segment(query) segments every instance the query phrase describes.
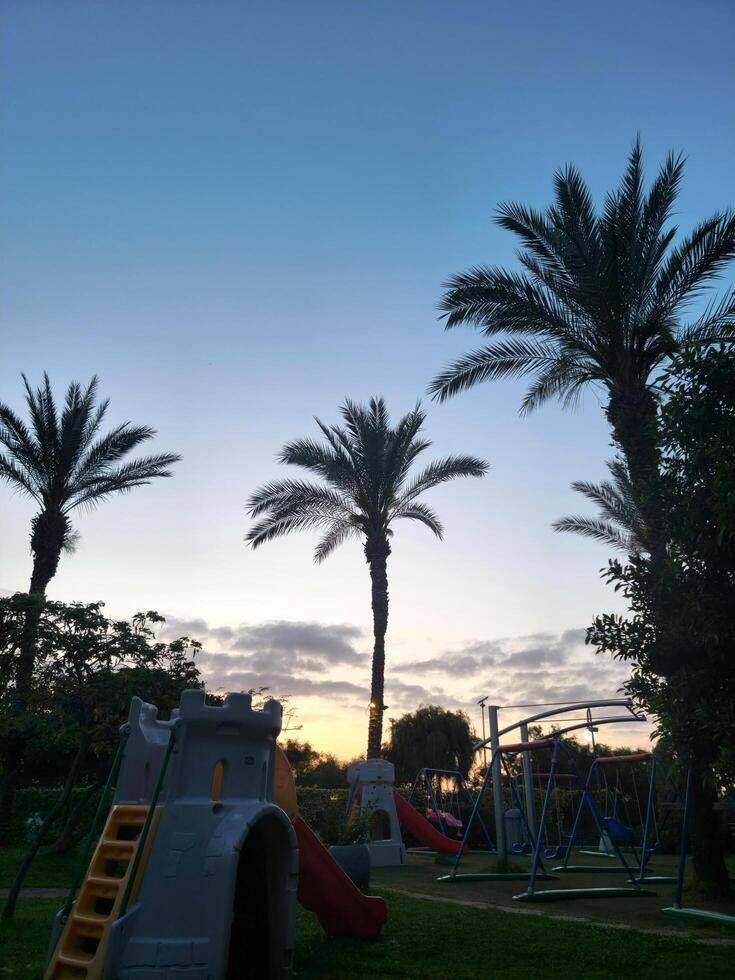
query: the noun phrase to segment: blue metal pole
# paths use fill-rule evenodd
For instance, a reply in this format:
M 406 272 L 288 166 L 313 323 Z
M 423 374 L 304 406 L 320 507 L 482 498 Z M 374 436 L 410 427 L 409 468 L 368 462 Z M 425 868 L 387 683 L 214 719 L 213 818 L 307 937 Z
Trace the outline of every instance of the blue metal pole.
M 549 773 L 547 786 L 534 848 L 534 852 L 528 886 L 528 892 L 533 893 L 535 886 L 536 877 L 540 860 L 541 839 L 546 823 L 547 815 L 556 768 L 559 742 L 555 740 L 554 745 Z
M 687 772 L 684 806 L 682 821 L 680 847 L 674 905 L 677 909 L 681 907 L 687 852 L 692 776 L 692 768 L 690 767 Z
M 492 765 L 495 753 L 491 754 L 491 766 L 487 767 L 480 790 L 476 799 L 459 849 L 455 857 L 451 873 L 453 877 L 455 875 L 469 838 L 470 832 L 483 797 L 492 771 Z
M 650 760 L 649 789 L 646 816 L 642 844 L 642 852 L 640 858 L 640 879 L 643 880 L 648 859 L 648 844 L 650 836 L 650 831 L 652 819 L 656 784 L 656 758 L 653 754 Z

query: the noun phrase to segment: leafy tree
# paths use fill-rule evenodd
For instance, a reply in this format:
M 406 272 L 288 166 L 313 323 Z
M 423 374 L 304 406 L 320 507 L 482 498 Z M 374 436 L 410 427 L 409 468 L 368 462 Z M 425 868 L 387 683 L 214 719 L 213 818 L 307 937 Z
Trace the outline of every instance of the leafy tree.
M 472 730 L 469 718 L 464 712 L 447 710 L 435 705 L 428 705 L 406 714 L 391 724 L 390 740 L 385 751 L 385 757 L 395 765 L 397 783 L 411 783 L 420 769 L 426 767 L 457 770 L 466 778 L 473 763 L 476 737 Z
M 528 413 L 552 397 L 571 405 L 589 383 L 603 387 L 606 397 L 605 412 L 628 469 L 632 489 L 648 529 L 649 543 L 658 554 L 661 548 L 656 531 L 660 509 L 648 486 L 659 465 L 655 428 L 656 394 L 650 381 L 652 372 L 674 354 L 683 341 L 709 343 L 735 334 L 735 291 L 710 304 L 701 316 L 686 322 L 687 309 L 735 255 L 735 213 L 722 211 L 705 220 L 675 245 L 677 228 L 670 223 L 683 171 L 683 159 L 670 154 L 646 193 L 640 140 L 635 141 L 619 189 L 607 195 L 601 212 L 596 212 L 590 192 L 579 172 L 571 165 L 554 175 L 555 201 L 544 213 L 514 202 L 499 206 L 496 222 L 521 238 L 520 273 L 484 266 L 451 277 L 441 303 L 448 328 L 471 323 L 494 341 L 448 366 L 431 384 L 432 394 L 441 401 L 486 380 L 531 376 L 533 380 L 523 400 L 521 412 Z
M 719 349 L 687 349 L 676 355 L 664 376 L 663 387 L 667 397 L 660 410 L 661 472 L 658 491 L 661 501 L 661 527 L 666 544 L 665 560 L 656 562 L 646 552 L 610 562 L 606 576 L 627 597 L 632 616 L 605 615 L 596 618 L 587 638 L 599 649 L 631 664 L 634 672 L 625 689 L 658 718 L 658 733 L 670 743 L 685 767 L 690 765 L 695 773 L 691 823 L 695 874 L 716 894 L 727 894 L 728 878 L 713 809 L 718 786 L 735 778 L 735 663 L 731 654 L 735 643 L 735 361 L 735 347 L 726 345 Z
M 473 456 L 452 456 L 433 462 L 411 480 L 410 471 L 415 459 L 432 444 L 420 435 L 426 415 L 418 406 L 392 427 L 384 399 L 372 399 L 367 407 L 346 401 L 341 410 L 344 425 L 328 426 L 316 419 L 325 441 L 302 439 L 286 444 L 279 456 L 279 462 L 302 467 L 321 477 L 322 483 L 283 479 L 264 485 L 251 495 L 247 504 L 250 515 L 259 519 L 247 533 L 246 540 L 254 547 L 297 530 L 319 529 L 323 534 L 314 554 L 318 564 L 348 538 L 361 540 L 371 576 L 374 641 L 367 754 L 369 758 L 380 756 L 384 706 L 385 641 L 388 619 L 388 590 L 387 565 L 394 522 L 401 519 L 419 521 L 441 539 L 444 530 L 435 512 L 419 499 L 428 490 L 457 477 L 483 477 L 489 466 Z
M 299 741 L 295 739 L 288 739 L 282 747 L 285 755 L 294 773 L 294 778 L 298 784 L 303 785 L 305 779 L 319 758 L 319 752 L 313 748 L 308 741 Z
M 41 611 L 37 634 L 37 654 L 28 703 L 34 720 L 26 725 L 26 734 L 42 734 L 45 748 L 58 758 L 66 760 L 67 769 L 56 776 L 63 778 L 63 790 L 59 801 L 46 816 L 33 845 L 29 848 L 12 888 L 3 916 L 12 916 L 17 896 L 29 866 L 52 825 L 68 807 L 73 789 L 86 775 L 95 783 L 102 764 L 105 778 L 118 741 L 120 724 L 126 717 L 131 697 L 136 694 L 157 704 L 164 711 L 178 705 L 181 688 L 200 686 L 199 673 L 192 658 L 201 645 L 184 637 L 167 644 L 157 640 L 153 629 L 165 621 L 155 611 L 137 615 L 130 621 L 113 621 L 104 616 L 102 603 L 91 604 L 47 602 Z M 17 596 L 0 600 L 0 673 L 12 689 L 18 665 L 15 645 L 23 638 L 25 603 L 34 597 Z M 8 746 L 13 746 L 13 729 L 18 722 L 10 707 L 11 695 L 0 696 L 0 743 L 6 763 Z
M 62 551 L 73 549 L 76 539 L 70 514 L 79 508 L 92 507 L 111 496 L 171 475 L 170 467 L 182 457 L 174 454 L 161 454 L 125 461 L 128 454 L 155 435 L 154 429 L 125 422 L 102 435 L 101 429 L 110 401 L 97 402 L 98 381 L 94 376 L 85 389 L 75 382 L 68 386 L 63 407 L 57 406 L 48 375 L 44 374 L 43 384 L 34 391 L 23 374 L 29 423 L 24 422 L 7 404 L 0 402 L 0 460 L 0 479 L 36 503 L 39 509 L 31 521 L 31 548 L 33 563 L 29 593 L 42 596 L 56 573 Z M 33 668 L 39 603 L 27 606 L 24 634 L 19 649 L 19 665 L 15 680 L 13 711 L 18 719 L 27 713 L 27 697 Z M 15 769 L 6 769 L 0 791 L 0 829 L 6 821 L 13 794 Z M 27 744 L 19 740 L 12 754 L 21 763 Z

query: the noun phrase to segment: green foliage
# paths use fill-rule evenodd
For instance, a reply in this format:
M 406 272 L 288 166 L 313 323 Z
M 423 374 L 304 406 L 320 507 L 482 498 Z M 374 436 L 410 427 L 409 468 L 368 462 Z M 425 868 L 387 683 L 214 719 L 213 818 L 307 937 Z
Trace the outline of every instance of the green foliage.
M 721 779 L 735 778 L 735 661 L 731 655 L 735 644 L 735 367 L 735 348 L 725 345 L 719 349 L 688 349 L 675 357 L 662 382 L 667 397 L 660 410 L 659 426 L 662 448 L 661 472 L 658 489 L 662 502 L 661 525 L 666 541 L 665 560 L 654 562 L 645 554 L 631 556 L 627 563 L 611 561 L 605 577 L 627 598 L 632 616 L 598 616 L 588 633 L 589 642 L 632 665 L 633 673 L 626 690 L 658 717 L 658 732 L 668 737 L 681 755 L 717 766 Z
M 165 621 L 155 611 L 135 615 L 131 621 L 113 621 L 105 616 L 102 603 L 59 603 L 20 594 L 0 600 L 0 691 L 0 759 L 4 759 L 21 727 L 29 745 L 18 777 L 21 785 L 61 784 L 73 759 L 81 750 L 85 759 L 79 781 L 80 785 L 104 781 L 117 745 L 119 727 L 126 717 L 131 697 L 136 694 L 158 705 L 164 715 L 177 705 L 182 688 L 200 685 L 199 673 L 193 659 L 200 644 L 184 636 L 166 644 L 156 638 L 155 630 Z M 38 606 L 36 653 L 28 696 L 28 712 L 19 718 L 12 710 L 26 610 L 30 602 Z
M 360 538 L 366 545 L 386 549 L 394 521 L 401 519 L 419 521 L 441 538 L 443 529 L 435 513 L 417 499 L 428 490 L 457 477 L 483 476 L 488 468 L 486 462 L 470 456 L 452 456 L 429 464 L 419 475 L 409 480 L 411 465 L 432 443 L 419 436 L 426 416 L 419 407 L 401 418 L 392 429 L 384 399 L 372 399 L 367 407 L 346 401 L 340 410 L 345 424 L 328 426 L 316 419 L 324 440 L 301 439 L 287 444 L 280 453 L 280 462 L 305 468 L 323 480 L 322 484 L 293 480 L 280 480 L 264 485 L 252 494 L 247 505 L 251 516 L 260 519 L 247 533 L 246 540 L 255 548 L 272 539 L 297 530 L 320 530 L 323 535 L 315 551 L 315 560 L 320 563 L 337 547 L 350 538 Z
M 429 704 L 403 716 L 391 725 L 390 740 L 384 751 L 384 757 L 394 764 L 396 771 L 396 782 L 404 784 L 412 782 L 420 769 L 426 767 L 460 770 L 463 775 L 467 776 L 473 761 L 473 746 L 476 740 L 467 715 L 461 711 L 451 711 Z
M 441 304 L 448 328 L 467 323 L 477 326 L 485 336 L 501 338 L 449 365 L 432 383 L 430 391 L 441 401 L 484 381 L 510 377 L 533 377 L 522 405 L 526 413 L 553 397 L 572 404 L 586 385 L 602 383 L 612 397 L 626 397 L 634 390 L 645 390 L 652 371 L 674 353 L 683 339 L 707 344 L 733 335 L 735 292 L 729 293 L 694 322 L 684 323 L 688 304 L 717 278 L 725 264 L 735 256 L 735 213 L 721 212 L 704 221 L 675 246 L 676 227 L 670 225 L 683 171 L 683 158 L 670 155 L 646 193 L 644 185 L 641 143 L 636 139 L 620 187 L 608 195 L 600 212 L 595 210 L 591 194 L 578 171 L 570 166 L 554 174 L 555 202 L 543 213 L 516 203 L 500 205 L 496 222 L 520 238 L 522 273 L 512 273 L 493 267 L 477 267 L 450 279 Z
M 346 764 L 337 759 L 334 755 L 327 753 L 320 753 L 312 747 L 308 740 L 304 742 L 289 738 L 282 747 L 285 754 L 293 770 L 297 786 L 327 789 L 344 789 L 347 783 Z

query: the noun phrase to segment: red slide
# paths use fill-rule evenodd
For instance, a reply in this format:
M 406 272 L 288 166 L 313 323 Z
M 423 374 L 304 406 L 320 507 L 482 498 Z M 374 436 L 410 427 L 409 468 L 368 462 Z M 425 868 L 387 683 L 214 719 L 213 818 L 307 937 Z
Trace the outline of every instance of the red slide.
M 457 854 L 461 847 L 461 841 L 449 839 L 441 833 L 398 793 L 394 791 L 395 805 L 399 822 L 404 826 L 424 845 L 431 850 L 447 854 Z
M 362 939 L 376 939 L 387 918 L 386 904 L 382 898 L 363 895 L 300 816 L 293 822 L 299 848 L 299 869 L 298 900 L 304 908 L 315 913 L 328 935 L 345 935 Z

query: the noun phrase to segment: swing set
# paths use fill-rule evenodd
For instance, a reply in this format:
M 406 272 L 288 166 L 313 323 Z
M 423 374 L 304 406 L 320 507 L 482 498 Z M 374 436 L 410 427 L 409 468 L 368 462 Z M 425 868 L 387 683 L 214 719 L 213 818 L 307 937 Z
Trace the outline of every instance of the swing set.
M 601 850 L 597 852 L 583 850 L 579 853 L 610 856 L 614 858 L 629 852 L 638 871 L 637 882 L 672 883 L 675 877 L 646 875 L 647 864 L 658 844 L 656 813 L 657 757 L 651 753 L 636 753 L 631 755 L 599 757 L 594 760 L 585 781 L 585 793 L 576 813 L 571 835 L 563 856 L 563 863 L 552 870 L 556 872 L 581 872 L 593 874 L 627 873 L 629 863 L 625 859 L 622 865 L 574 865 L 569 863 L 575 841 L 578 836 L 586 800 L 593 800 L 592 784 L 603 782 L 606 811 L 602 819 L 603 832 L 600 837 Z M 621 778 L 621 767 L 629 768 L 641 834 L 636 833 Z M 648 782 L 645 811 L 645 817 L 636 779 L 636 768 L 646 767 Z M 607 810 L 610 793 L 607 772 L 615 768 L 616 776 L 612 815 L 608 815 Z M 621 820 L 619 814 L 619 803 L 624 811 L 625 821 Z
M 424 767 L 418 773 L 414 781 L 408 800 L 409 804 L 416 806 L 414 800 L 423 790 L 427 800 L 426 818 L 436 824 L 443 835 L 447 837 L 458 837 L 463 828 L 461 804 L 466 803 L 470 808 L 474 807 L 475 800 L 462 774 L 457 770 L 452 770 Z M 494 843 L 480 814 L 479 823 L 489 850 L 494 851 Z M 442 782 L 452 780 L 453 789 L 443 791 Z

